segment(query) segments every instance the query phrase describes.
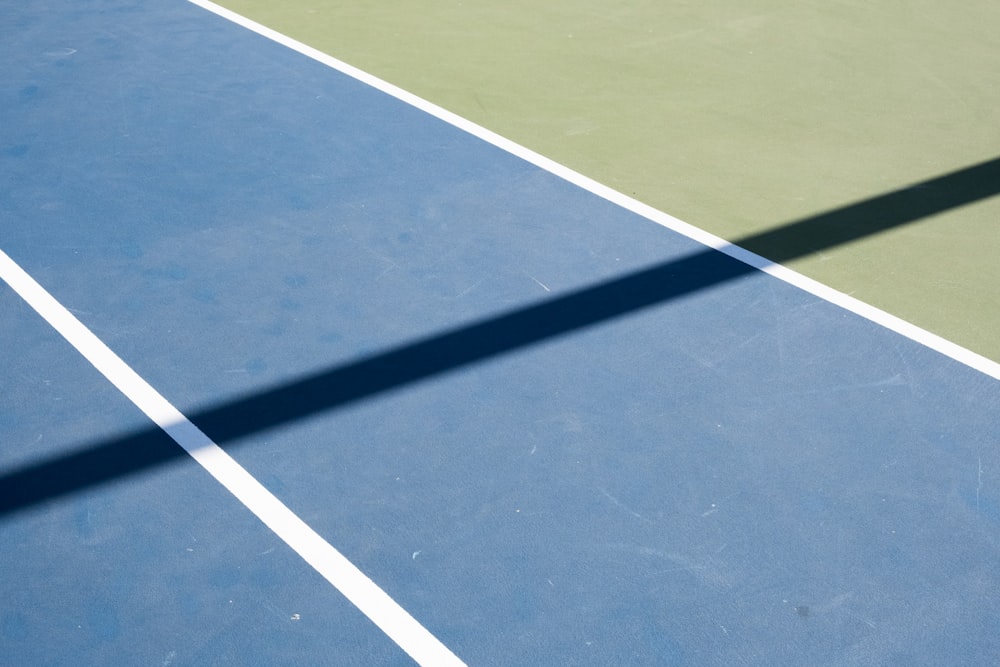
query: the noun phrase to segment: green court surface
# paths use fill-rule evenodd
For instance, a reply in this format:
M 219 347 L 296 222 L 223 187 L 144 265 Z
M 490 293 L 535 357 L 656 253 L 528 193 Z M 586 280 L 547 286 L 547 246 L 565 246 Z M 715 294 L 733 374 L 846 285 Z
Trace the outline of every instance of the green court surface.
M 803 219 L 896 192 L 882 207 L 858 206 L 849 224 L 861 229 L 856 239 L 818 248 L 776 232 L 743 245 L 994 360 L 1000 360 L 998 289 L 1000 285 L 1000 196 L 1000 170 L 995 163 L 970 175 L 946 180 L 938 187 L 974 189 L 970 200 L 922 210 L 919 200 L 934 184 L 920 184 L 1000 157 L 1000 3 L 975 0 L 958 6 L 924 0 L 871 3 L 855 1 L 789 3 L 761 0 L 702 3 L 561 1 L 548 3 L 464 1 L 349 3 L 315 0 L 224 0 L 226 7 L 401 87 L 637 199 L 736 243 Z M 890 229 L 879 229 L 885 208 L 912 204 L 915 197 L 917 214 Z

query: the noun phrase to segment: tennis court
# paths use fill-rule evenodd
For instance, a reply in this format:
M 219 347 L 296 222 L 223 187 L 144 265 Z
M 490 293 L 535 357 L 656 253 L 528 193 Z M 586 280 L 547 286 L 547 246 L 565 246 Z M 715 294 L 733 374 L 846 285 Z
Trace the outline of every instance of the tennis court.
M 801 46 L 820 33 L 845 47 L 860 29 L 847 4 L 816 11 L 812 36 L 789 31 L 804 16 L 758 12 L 672 8 L 669 36 L 646 6 L 602 10 L 559 3 L 535 14 L 471 4 L 410 9 L 226 3 L 237 15 L 207 2 L 9 4 L 3 21 L 4 89 L 0 112 L 0 262 L 4 382 L 0 387 L 0 626 L 2 664 L 313 665 L 425 664 L 989 664 L 999 657 L 1000 446 L 995 246 L 1000 143 L 987 108 L 998 92 L 969 63 L 1000 59 L 985 4 L 950 24 L 899 12 L 898 52 L 950 50 L 960 73 L 932 93 L 957 96 L 937 110 L 900 114 L 909 79 L 885 90 L 892 134 L 879 134 L 864 103 L 851 123 L 807 128 L 798 109 L 766 65 L 738 92 L 726 54 L 768 34 L 792 34 Z M 628 82 L 652 79 L 634 64 L 677 47 L 699 57 L 667 75 L 643 112 Z M 907 147 L 888 170 L 870 141 L 877 136 Z M 939 139 L 926 122 L 966 119 Z M 834 53 L 819 49 L 802 58 L 802 71 Z M 782 108 L 789 135 L 773 134 Z M 860 72 L 857 90 L 879 89 Z M 697 49 L 720 52 L 715 67 Z

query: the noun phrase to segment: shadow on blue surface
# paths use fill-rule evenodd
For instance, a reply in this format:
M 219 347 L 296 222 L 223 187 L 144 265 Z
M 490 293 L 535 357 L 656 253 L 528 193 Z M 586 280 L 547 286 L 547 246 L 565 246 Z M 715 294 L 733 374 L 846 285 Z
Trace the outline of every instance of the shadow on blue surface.
M 345 364 L 190 415 L 191 420 L 219 444 L 336 408 L 665 302 L 753 273 L 755 268 L 708 248 L 681 259 L 657 265 L 631 274 Z M 841 245 L 1000 193 L 1000 157 L 898 190 L 740 239 L 735 243 L 779 263 Z M 156 427 L 113 440 L 87 444 L 73 452 L 4 474 L 0 479 L 0 515 L 155 467 L 186 455 Z

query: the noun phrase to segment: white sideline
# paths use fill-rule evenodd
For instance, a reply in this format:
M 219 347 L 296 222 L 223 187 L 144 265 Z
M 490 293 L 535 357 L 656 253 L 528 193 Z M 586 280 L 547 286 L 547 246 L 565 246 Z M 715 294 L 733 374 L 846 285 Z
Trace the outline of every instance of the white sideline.
M 174 440 L 210 474 L 418 663 L 425 667 L 457 667 L 465 664 L 351 562 L 304 522 L 151 386 L 6 254 L 0 249 L 0 278 L 4 281 L 135 405 Z
M 736 259 L 891 330 L 1000 381 L 1000 364 L 913 324 L 765 258 L 619 192 L 441 107 L 320 51 L 207 0 L 188 0 L 189 2 L 379 90 L 584 189 L 641 216 Z

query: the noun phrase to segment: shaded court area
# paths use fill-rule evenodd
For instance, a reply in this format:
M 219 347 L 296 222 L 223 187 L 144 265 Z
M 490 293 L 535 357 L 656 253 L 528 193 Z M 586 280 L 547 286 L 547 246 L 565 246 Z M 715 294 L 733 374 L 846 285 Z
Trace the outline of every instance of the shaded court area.
M 469 664 L 735 664 L 768 662 L 933 664 L 996 654 L 996 549 L 1000 531 L 995 379 L 615 205 L 352 79 L 186 3 L 105 3 L 18 8 L 7 37 L 11 77 L 3 105 L 3 250 L 262 483 Z M 408 658 L 129 404 L 12 292 L 5 289 L 0 549 L 4 652 L 21 664 L 407 664 Z M 775 230 L 795 253 L 832 246 L 995 194 L 995 160 Z

